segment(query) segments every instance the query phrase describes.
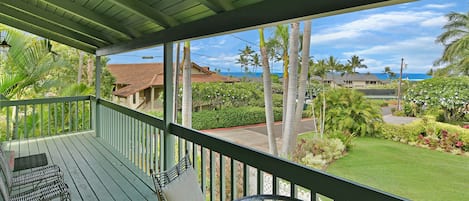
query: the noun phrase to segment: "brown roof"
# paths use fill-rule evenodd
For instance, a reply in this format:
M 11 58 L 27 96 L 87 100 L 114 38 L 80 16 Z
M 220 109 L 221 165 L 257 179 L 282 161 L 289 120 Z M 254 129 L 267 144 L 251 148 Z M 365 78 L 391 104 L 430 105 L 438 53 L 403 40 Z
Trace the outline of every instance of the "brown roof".
M 164 78 L 163 73 L 163 63 L 140 63 L 138 64 L 111 64 L 107 65 L 110 72 L 116 79 L 115 84 L 128 85 L 113 92 L 114 95 L 122 97 L 127 97 L 139 91 L 150 87 L 163 86 L 163 82 Z M 214 72 L 210 71 L 208 67 L 201 67 L 193 62 L 191 66 L 203 74 L 192 74 L 191 78 L 193 82 L 236 82 L 240 80 L 233 78 L 231 78 L 219 75 Z M 182 80 L 182 76 L 183 75 L 179 76 L 179 80 Z

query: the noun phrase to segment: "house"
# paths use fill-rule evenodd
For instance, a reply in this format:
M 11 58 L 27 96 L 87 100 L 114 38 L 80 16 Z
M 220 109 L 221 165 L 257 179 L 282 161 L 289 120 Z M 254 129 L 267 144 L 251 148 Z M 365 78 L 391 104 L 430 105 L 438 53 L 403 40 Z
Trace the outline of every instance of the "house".
M 322 81 L 327 84 L 328 84 L 332 87 L 336 87 L 357 88 L 369 88 L 371 87 L 383 85 L 387 83 L 387 82 L 379 79 L 376 75 L 368 73 L 364 74 L 356 73 L 345 74 L 343 75 L 335 73 L 328 73 L 324 79 L 318 76 L 315 76 L 310 79 L 318 81 Z
M 134 109 L 147 109 L 152 110 L 156 108 L 158 99 L 163 89 L 164 76 L 163 71 L 164 68 L 163 63 L 138 63 L 136 64 L 111 64 L 107 65 L 110 72 L 116 79 L 113 92 L 113 101 L 119 104 L 122 104 Z M 238 82 L 239 79 L 222 76 L 210 70 L 209 67 L 202 67 L 195 63 L 192 63 L 192 82 L 222 82 L 229 83 Z M 182 75 L 180 75 L 179 79 L 182 83 Z

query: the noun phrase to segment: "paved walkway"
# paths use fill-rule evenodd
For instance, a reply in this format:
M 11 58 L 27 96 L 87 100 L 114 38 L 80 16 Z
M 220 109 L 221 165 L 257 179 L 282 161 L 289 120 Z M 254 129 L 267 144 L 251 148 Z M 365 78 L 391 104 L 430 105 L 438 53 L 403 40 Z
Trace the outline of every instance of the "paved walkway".
M 239 127 L 204 130 L 204 132 L 213 135 L 238 144 L 253 148 L 261 151 L 268 152 L 268 145 L 267 130 L 265 124 L 254 124 L 256 125 L 241 126 Z M 392 124 L 404 124 L 412 122 L 419 118 L 407 117 L 402 117 L 392 116 L 391 114 L 387 114 L 383 112 L 384 113 L 383 118 L 384 122 Z M 300 124 L 299 133 L 303 133 L 308 131 L 312 131 L 314 127 L 313 120 L 311 119 L 303 119 Z M 282 123 L 277 121 L 274 125 L 274 132 L 276 136 L 278 149 L 280 149 L 281 145 L 281 137 Z

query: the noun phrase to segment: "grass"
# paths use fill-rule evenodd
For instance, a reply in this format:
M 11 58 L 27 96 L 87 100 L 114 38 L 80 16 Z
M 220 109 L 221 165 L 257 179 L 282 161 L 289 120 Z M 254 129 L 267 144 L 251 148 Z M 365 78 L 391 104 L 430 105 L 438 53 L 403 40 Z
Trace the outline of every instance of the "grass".
M 415 200 L 469 200 L 469 157 L 455 155 L 411 146 L 399 143 L 381 139 L 369 138 L 356 138 L 352 150 L 344 157 L 336 161 L 328 167 L 327 172 L 347 179 L 410 199 Z

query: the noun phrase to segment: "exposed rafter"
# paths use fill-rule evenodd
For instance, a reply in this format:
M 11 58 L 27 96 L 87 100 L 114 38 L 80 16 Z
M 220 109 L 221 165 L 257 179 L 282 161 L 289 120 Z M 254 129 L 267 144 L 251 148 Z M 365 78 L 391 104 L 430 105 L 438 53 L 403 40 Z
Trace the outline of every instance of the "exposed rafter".
M 69 38 L 55 33 L 43 28 L 30 23 L 22 21 L 16 18 L 13 18 L 9 16 L 2 13 L 0 13 L 0 22 L 9 26 L 15 27 L 19 29 L 26 30 L 31 33 L 40 36 L 45 36 L 47 35 L 51 37 L 49 39 L 63 44 L 67 44 L 69 46 L 94 54 L 96 50 L 96 48 L 73 38 Z
M 49 22 L 67 29 L 82 34 L 99 41 L 103 43 L 114 43 L 118 41 L 114 38 L 92 29 L 80 25 L 75 22 L 53 14 L 44 10 L 23 2 L 24 1 L 12 0 L 0 0 L 0 3 L 7 5 L 16 9 L 20 10 L 33 16 Z
M 140 37 L 131 41 L 102 48 L 97 49 L 97 55 L 107 55 L 162 44 L 168 42 L 191 39 L 218 34 L 233 32 L 256 27 L 273 25 L 273 23 L 285 23 L 294 20 L 301 20 L 309 18 L 314 18 L 371 8 L 399 3 L 413 1 L 411 0 L 362 0 L 344 1 L 339 2 L 328 0 L 295 0 L 294 3 L 283 0 L 265 0 L 260 2 L 211 16 L 195 21 L 190 22 Z
M 149 20 L 165 28 L 172 27 L 178 25 L 179 23 L 177 20 L 165 14 L 160 11 L 150 7 L 150 6 L 143 3 L 139 1 L 119 0 L 109 0 L 112 2 L 136 14 L 148 19 Z
M 41 0 L 49 4 L 64 10 L 65 11 L 83 19 L 90 22 L 102 27 L 119 34 L 128 39 L 138 36 L 138 33 L 135 31 L 119 24 L 113 19 L 109 19 L 103 16 L 89 10 L 85 8 L 77 3 L 67 0 Z
M 44 29 L 51 30 L 55 30 L 58 34 L 69 38 L 73 38 L 78 40 L 96 47 L 101 47 L 106 45 L 106 44 L 97 40 L 94 40 L 83 35 L 77 33 L 56 25 L 52 24 L 23 12 L 17 10 L 12 8 L 8 9 L 4 9 L 3 14 L 13 17 L 24 22 L 29 22 Z
M 198 2 L 199 2 L 208 8 L 216 13 L 220 13 L 226 11 L 226 10 L 217 4 L 216 4 L 209 0 L 198 0 Z

